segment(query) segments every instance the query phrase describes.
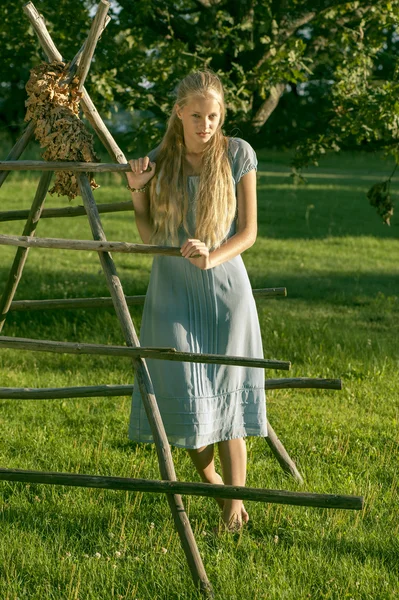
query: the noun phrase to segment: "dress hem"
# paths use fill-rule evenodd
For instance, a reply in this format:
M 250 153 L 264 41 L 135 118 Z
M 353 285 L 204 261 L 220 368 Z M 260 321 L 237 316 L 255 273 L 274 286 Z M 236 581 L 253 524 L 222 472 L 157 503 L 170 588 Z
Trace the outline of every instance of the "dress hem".
M 220 442 L 227 441 L 235 439 L 241 439 L 239 438 L 245 439 L 249 437 L 262 437 L 267 438 L 267 430 L 266 434 L 262 433 L 251 433 L 234 435 L 225 437 L 222 439 L 218 439 L 209 442 L 205 444 L 197 445 L 185 445 L 177 443 L 172 442 L 168 440 L 168 443 L 173 446 L 178 448 L 189 449 L 197 449 Z M 154 440 L 138 440 L 129 438 L 132 443 L 138 443 L 155 444 Z

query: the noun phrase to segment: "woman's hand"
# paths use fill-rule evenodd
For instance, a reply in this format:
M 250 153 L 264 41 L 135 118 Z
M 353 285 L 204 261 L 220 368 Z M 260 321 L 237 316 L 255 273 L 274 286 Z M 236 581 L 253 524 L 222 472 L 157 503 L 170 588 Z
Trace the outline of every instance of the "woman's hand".
M 181 252 L 183 257 L 188 259 L 190 262 L 192 264 L 203 270 L 206 270 L 212 267 L 210 259 L 210 255 L 209 250 L 206 246 L 205 243 L 197 239 L 187 239 L 181 248 Z
M 128 161 L 131 167 L 131 172 L 127 172 L 126 174 L 129 185 L 134 188 L 141 188 L 145 186 L 155 174 L 156 164 L 155 162 L 151 162 L 148 156 L 142 158 L 130 160 Z

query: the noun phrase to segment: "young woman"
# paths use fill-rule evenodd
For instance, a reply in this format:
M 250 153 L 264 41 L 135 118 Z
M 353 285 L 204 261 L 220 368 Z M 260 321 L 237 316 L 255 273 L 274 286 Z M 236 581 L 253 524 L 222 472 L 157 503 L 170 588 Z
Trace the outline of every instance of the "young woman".
M 264 358 L 258 316 L 247 272 L 240 254 L 255 243 L 257 232 L 256 178 L 257 159 L 254 150 L 242 139 L 224 137 L 222 130 L 226 111 L 222 84 L 217 76 L 208 70 L 190 73 L 181 83 L 162 143 L 145 157 L 129 161 L 132 171 L 128 176 L 138 230 L 143 243 L 180 246 L 182 257 L 155 256 L 143 312 L 139 342 L 144 346 L 169 346 L 181 351 Z M 153 360 L 147 362 L 169 443 L 187 449 L 203 482 L 245 486 L 246 478 L 246 436 L 267 436 L 267 427 L 263 369 L 232 366 Z M 138 442 L 153 442 L 138 386 L 134 388 L 129 434 L 131 440 Z M 241 500 L 219 500 L 223 521 L 228 529 L 238 530 L 249 518 Z M 214 469 L 214 443 L 218 445 L 223 478 Z

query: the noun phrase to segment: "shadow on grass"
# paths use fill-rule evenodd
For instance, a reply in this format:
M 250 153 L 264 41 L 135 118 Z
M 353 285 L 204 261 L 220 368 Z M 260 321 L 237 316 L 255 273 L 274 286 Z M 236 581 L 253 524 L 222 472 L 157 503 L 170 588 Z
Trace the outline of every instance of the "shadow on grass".
M 250 276 L 253 288 L 285 286 L 289 297 L 272 300 L 257 299 L 257 305 L 264 339 L 268 347 L 267 354 L 279 357 L 295 350 L 295 365 L 310 353 L 310 346 L 315 349 L 322 343 L 325 347 L 325 352 L 336 353 L 335 342 L 349 344 L 346 350 L 358 354 L 359 347 L 367 345 L 369 338 L 374 340 L 372 350 L 374 358 L 392 355 L 394 348 L 394 333 L 399 313 L 399 281 L 395 273 L 378 275 L 373 273 L 355 275 L 330 272 L 321 276 L 289 273 L 279 280 L 269 277 Z M 123 337 L 114 309 L 110 307 L 105 309 L 89 309 L 10 312 L 1 335 L 52 340 L 123 345 Z M 18 299 L 109 296 L 101 274 L 73 278 L 67 271 L 51 272 L 47 270 L 34 271 L 27 266 L 18 291 Z M 141 331 L 142 306 L 130 306 L 130 311 L 137 334 Z M 146 293 L 142 284 L 144 277 L 137 287 L 134 281 L 128 281 L 124 289 L 127 295 Z M 47 362 L 63 366 L 76 364 L 71 356 L 65 361 L 60 357 Z M 4 267 L 0 270 L 1 280 L 5 279 L 8 272 Z M 84 364 L 92 364 L 87 356 Z M 363 359 L 371 360 L 367 353 Z M 122 285 L 125 278 L 121 272 Z M 330 341 L 326 348 L 327 336 Z
M 397 272 L 387 273 L 350 272 L 346 273 L 331 271 L 316 274 L 305 268 L 302 273 L 285 272 L 277 280 L 275 274 L 262 276 L 253 273 L 259 270 L 255 257 L 249 259 L 247 268 L 253 289 L 286 286 L 289 299 L 305 299 L 309 303 L 318 302 L 358 306 L 366 305 L 378 295 L 382 297 L 399 296 L 399 278 Z M 63 298 L 89 298 L 103 296 L 110 297 L 102 272 L 95 274 L 82 273 L 78 278 L 67 270 L 31 269 L 28 264 L 24 270 L 21 281 L 14 299 L 17 300 Z M 149 279 L 149 273 L 143 273 L 140 278 L 134 280 L 121 270 L 120 277 L 123 288 L 126 295 L 145 295 Z M 46 313 L 75 315 L 79 320 L 79 313 L 84 312 L 100 315 L 109 309 L 84 309 L 64 311 L 46 311 Z M 23 316 L 40 321 L 40 315 L 46 314 L 41 311 L 20 312 L 15 311 L 10 313 L 11 318 L 23 319 Z M 4 287 L 9 271 L 9 265 L 3 265 L 0 269 L 0 294 Z M 142 305 L 130 306 L 131 312 L 142 311 Z M 277 302 L 284 302 L 284 298 L 278 298 Z M 269 303 L 270 299 L 257 301 Z
M 375 208 L 371 207 L 366 195 L 373 182 L 357 181 L 355 175 L 345 182 L 332 176 L 320 178 L 314 178 L 305 186 L 294 187 L 287 176 L 277 177 L 260 176 L 258 187 L 258 235 L 269 239 L 322 239 L 326 237 L 359 236 L 371 236 L 384 239 L 399 239 L 399 217 L 395 213 L 390 226 L 384 225 L 381 218 L 377 215 Z
M 254 276 L 250 277 L 253 288 L 272 287 L 282 286 L 287 288 L 287 299 L 297 299 L 306 300 L 309 304 L 316 303 L 330 304 L 349 307 L 366 306 L 373 304 L 377 301 L 382 307 L 388 297 L 393 309 L 395 304 L 399 311 L 399 278 L 397 273 L 350 273 L 345 275 L 340 272 L 329 272 L 321 274 L 312 274 L 307 271 L 302 274 L 284 273 L 278 281 L 274 278 Z M 285 302 L 284 298 L 278 298 L 275 302 Z M 265 299 L 262 304 L 267 306 L 270 301 Z

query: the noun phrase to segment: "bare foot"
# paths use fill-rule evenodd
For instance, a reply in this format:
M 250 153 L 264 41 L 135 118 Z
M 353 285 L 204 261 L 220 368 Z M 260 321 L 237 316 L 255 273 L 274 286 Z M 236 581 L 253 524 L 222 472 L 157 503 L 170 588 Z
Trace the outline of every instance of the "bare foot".
M 242 528 L 242 523 L 239 519 L 235 519 L 235 515 L 233 515 L 228 524 L 221 520 L 219 523 L 219 525 L 213 528 L 212 531 L 214 535 L 219 536 L 225 533 L 239 533 Z
M 243 523 L 248 523 L 249 519 L 249 515 L 245 508 L 243 504 L 242 503 L 241 515 Z
M 223 512 L 222 517 L 226 531 L 230 533 L 235 533 L 239 532 L 242 528 L 243 522 L 241 517 L 235 512 L 231 514 L 227 514 Z
M 241 515 L 242 522 L 246 524 L 249 520 L 249 515 L 245 508 L 244 504 L 242 504 Z M 222 511 L 223 511 L 224 505 L 224 500 L 221 498 L 215 498 L 216 501 Z M 217 480 L 212 483 L 221 484 L 223 484 L 224 483 L 221 476 L 220 475 L 216 473 L 216 478 Z

